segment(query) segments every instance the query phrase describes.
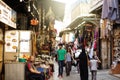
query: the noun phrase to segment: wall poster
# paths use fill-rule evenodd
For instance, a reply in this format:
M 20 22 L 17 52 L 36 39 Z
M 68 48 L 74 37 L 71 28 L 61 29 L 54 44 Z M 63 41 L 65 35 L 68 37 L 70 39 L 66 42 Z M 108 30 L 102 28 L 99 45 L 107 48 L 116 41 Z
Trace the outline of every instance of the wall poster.
M 31 31 L 24 31 L 13 30 L 9 31 L 6 31 L 5 34 L 5 52 L 21 52 L 19 53 L 23 52 L 27 52 L 25 53 L 31 52 Z
M 19 38 L 19 32 L 14 30 L 15 31 L 6 31 L 5 34 L 5 52 L 16 52 L 18 48 Z
M 31 31 L 21 31 L 20 34 L 20 50 L 21 54 L 23 52 L 31 52 L 31 47 L 30 49 L 31 45 L 30 42 L 31 44 Z

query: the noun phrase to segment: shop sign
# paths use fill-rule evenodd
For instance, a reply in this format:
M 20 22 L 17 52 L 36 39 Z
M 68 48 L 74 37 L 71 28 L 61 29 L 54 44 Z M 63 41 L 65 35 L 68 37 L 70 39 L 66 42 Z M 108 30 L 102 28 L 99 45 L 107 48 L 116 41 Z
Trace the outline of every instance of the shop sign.
M 0 22 L 4 23 L 5 24 L 14 28 L 16 28 L 16 12 L 13 10 L 6 4 L 2 1 L 0 0 Z

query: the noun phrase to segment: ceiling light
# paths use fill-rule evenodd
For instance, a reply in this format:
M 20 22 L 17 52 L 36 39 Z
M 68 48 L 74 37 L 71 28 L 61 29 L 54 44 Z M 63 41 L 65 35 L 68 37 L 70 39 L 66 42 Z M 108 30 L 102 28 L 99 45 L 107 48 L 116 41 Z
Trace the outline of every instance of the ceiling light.
M 21 3 L 23 0 L 20 0 Z

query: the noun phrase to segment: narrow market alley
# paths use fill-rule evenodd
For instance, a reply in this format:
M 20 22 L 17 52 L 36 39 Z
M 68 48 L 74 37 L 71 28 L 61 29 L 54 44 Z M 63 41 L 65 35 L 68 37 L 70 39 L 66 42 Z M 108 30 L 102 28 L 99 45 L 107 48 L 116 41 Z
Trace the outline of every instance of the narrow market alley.
M 50 78 L 50 80 L 80 80 L 79 73 L 77 72 L 77 68 L 73 66 L 72 69 L 70 76 L 68 76 L 66 77 L 65 73 L 65 69 L 64 67 L 64 71 L 63 75 L 64 73 L 63 78 L 59 78 L 57 77 L 58 73 L 58 67 L 57 62 L 54 63 L 55 67 L 55 72 L 53 73 L 53 77 Z M 120 80 L 120 77 L 116 77 L 112 75 L 109 74 L 109 70 L 107 69 L 105 70 L 98 70 L 97 76 L 97 80 Z M 91 80 L 91 74 L 89 70 L 89 80 Z
M 0 80 L 116 80 L 120 80 L 120 0 L 0 0 Z M 78 63 L 79 65 L 79 71 L 78 68 Z M 96 78 L 97 75 L 97 79 Z

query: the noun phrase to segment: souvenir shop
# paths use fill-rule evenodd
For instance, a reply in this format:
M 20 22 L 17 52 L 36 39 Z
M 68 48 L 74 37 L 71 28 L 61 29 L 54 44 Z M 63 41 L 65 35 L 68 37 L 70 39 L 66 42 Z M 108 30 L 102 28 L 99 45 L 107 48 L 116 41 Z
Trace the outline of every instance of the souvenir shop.
M 111 73 L 116 74 L 120 74 L 120 69 L 119 71 L 120 65 L 120 58 L 119 47 L 120 49 L 119 40 L 120 42 L 119 38 L 120 38 L 119 36 L 120 32 L 120 27 L 119 29 L 120 25 L 120 15 L 119 8 L 120 10 L 119 4 L 120 6 L 120 1 L 118 0 L 114 1 L 112 0 L 106 1 L 108 0 L 103 0 L 103 4 L 102 9 L 101 19 L 103 20 L 101 28 L 101 30 L 102 36 L 105 40 L 106 38 L 109 46 L 107 46 L 108 48 L 108 53 L 110 53 L 110 56 L 109 54 L 107 55 L 109 59 L 110 58 L 109 62 L 110 60 L 110 65 L 112 65 L 111 68 Z M 115 10 L 115 11 L 113 10 L 114 8 Z M 104 52 L 103 54 L 105 54 Z

